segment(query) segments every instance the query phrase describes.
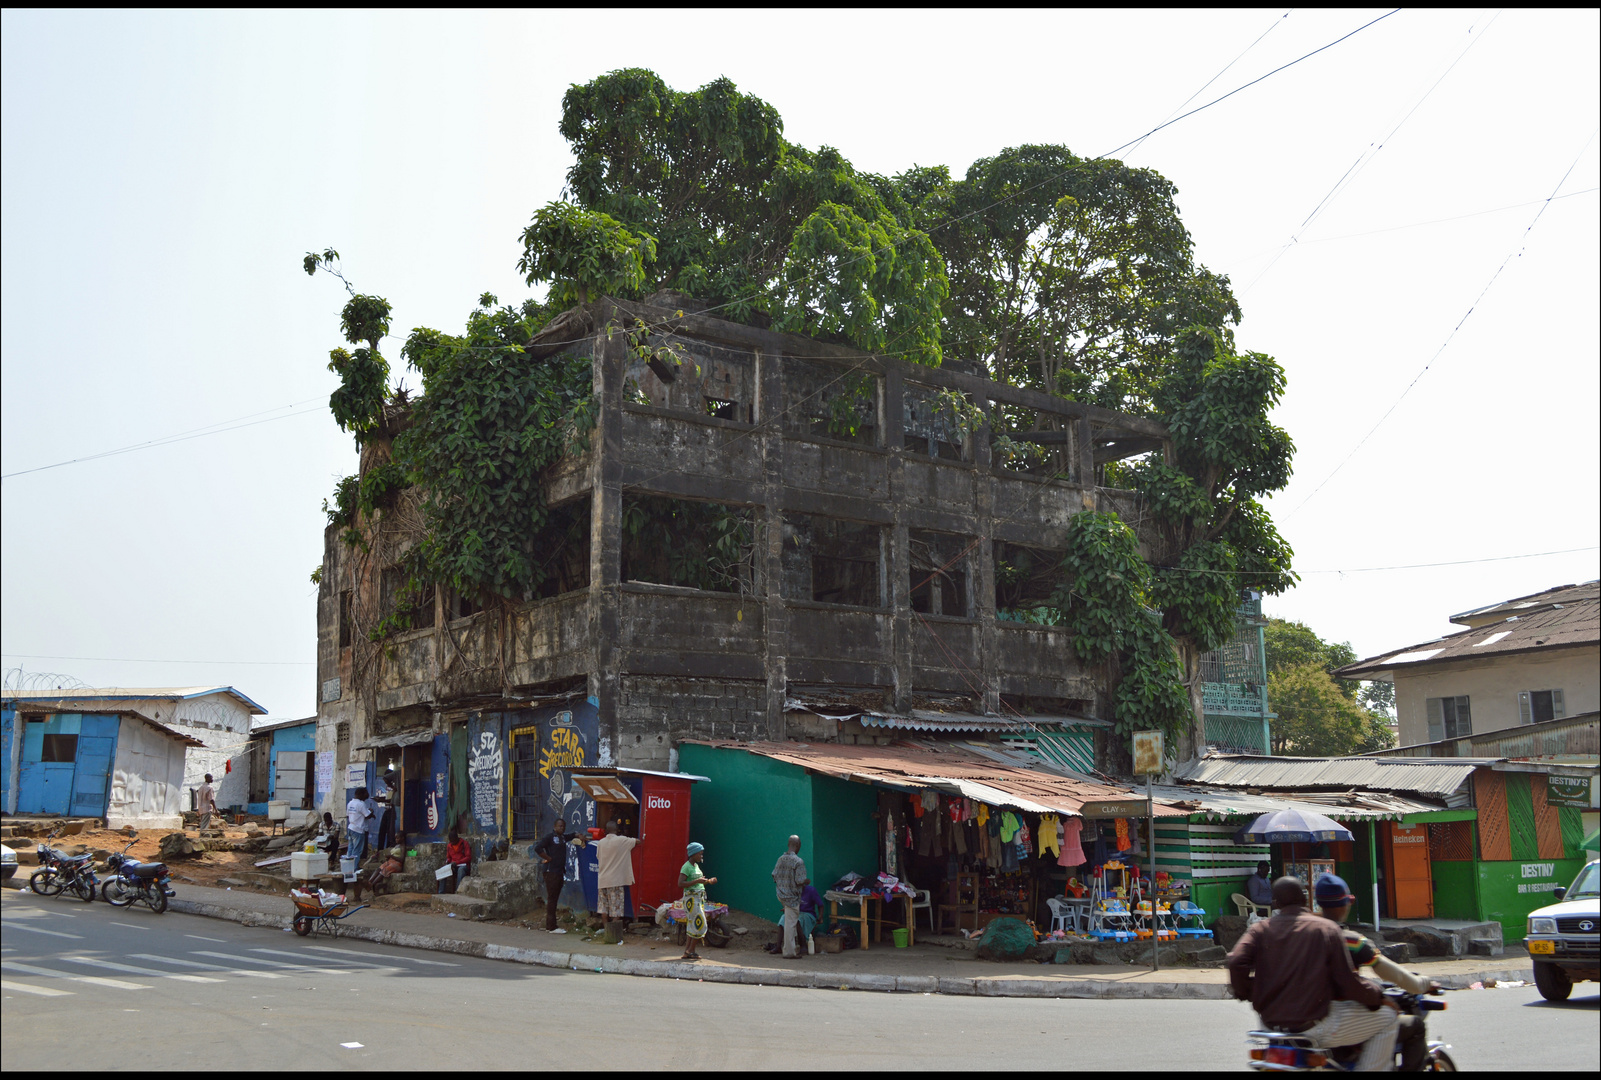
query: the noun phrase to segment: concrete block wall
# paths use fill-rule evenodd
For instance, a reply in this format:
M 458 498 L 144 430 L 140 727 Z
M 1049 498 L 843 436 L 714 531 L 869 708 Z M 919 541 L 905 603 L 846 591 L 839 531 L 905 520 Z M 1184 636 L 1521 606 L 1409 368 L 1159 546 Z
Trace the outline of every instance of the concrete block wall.
M 620 680 L 617 726 L 618 763 L 624 766 L 668 771 L 672 746 L 684 738 L 762 740 L 767 737 L 767 687 L 765 681 L 624 675 Z

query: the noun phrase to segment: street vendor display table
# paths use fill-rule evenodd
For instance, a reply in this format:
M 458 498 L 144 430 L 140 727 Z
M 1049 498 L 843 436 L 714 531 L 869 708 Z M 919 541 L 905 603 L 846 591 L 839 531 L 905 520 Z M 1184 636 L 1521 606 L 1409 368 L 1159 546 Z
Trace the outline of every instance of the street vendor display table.
M 882 894 L 858 894 L 828 890 L 824 895 L 830 904 L 830 918 L 835 922 L 842 920 L 859 924 L 861 931 L 859 937 L 861 947 L 865 952 L 869 947 L 870 928 L 881 941 L 884 921 Z M 908 932 L 908 945 L 915 943 L 913 897 L 903 894 L 897 894 L 903 905 L 904 925 Z M 840 903 L 857 904 L 857 915 L 840 915 L 839 908 Z

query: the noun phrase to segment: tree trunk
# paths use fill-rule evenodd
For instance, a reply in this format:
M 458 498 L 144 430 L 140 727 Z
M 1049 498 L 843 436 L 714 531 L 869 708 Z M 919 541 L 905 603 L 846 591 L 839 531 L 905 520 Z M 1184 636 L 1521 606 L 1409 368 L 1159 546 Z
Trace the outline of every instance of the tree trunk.
M 1186 639 L 1178 642 L 1178 650 L 1191 705 L 1193 719 L 1188 728 L 1180 735 L 1176 749 L 1176 760 L 1181 764 L 1195 760 L 1205 751 L 1205 728 L 1202 686 L 1199 669 L 1200 654 L 1192 641 Z

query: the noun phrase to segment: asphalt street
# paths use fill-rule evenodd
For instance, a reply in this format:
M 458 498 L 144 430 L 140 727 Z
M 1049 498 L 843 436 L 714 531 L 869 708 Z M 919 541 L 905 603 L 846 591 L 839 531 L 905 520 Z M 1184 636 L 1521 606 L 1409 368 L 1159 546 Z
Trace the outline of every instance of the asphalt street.
M 537 1068 L 600 1069 L 1128 1069 L 1238 1069 L 1254 1014 L 1238 1002 L 975 998 L 714 984 L 555 970 L 252 927 L 211 919 L 6 891 L 0 894 L 0 1054 L 4 1071 L 51 1067 L 73 1045 L 113 1046 L 123 1067 L 305 1069 Z M 1430 1033 L 1451 1043 L 1460 1069 L 1601 1070 L 1596 984 L 1581 984 L 1568 1004 L 1545 1004 L 1531 987 L 1449 993 L 1449 1011 L 1430 1017 Z

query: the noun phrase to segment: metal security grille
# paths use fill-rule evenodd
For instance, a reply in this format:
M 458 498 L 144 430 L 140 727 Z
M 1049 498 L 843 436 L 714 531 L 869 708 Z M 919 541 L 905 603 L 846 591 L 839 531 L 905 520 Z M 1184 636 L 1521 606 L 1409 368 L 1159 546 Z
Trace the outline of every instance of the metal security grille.
M 511 755 L 511 810 L 513 839 L 524 839 L 536 837 L 539 829 L 539 785 L 538 758 L 539 742 L 536 729 L 513 732 Z
M 1061 733 L 1039 733 L 1034 736 L 1034 751 L 1042 757 L 1067 768 L 1082 772 L 1093 772 L 1095 765 L 1094 735 L 1092 731 L 1075 730 Z
M 1473 856 L 1471 823 L 1465 822 L 1433 823 L 1428 825 L 1430 853 L 1431 861 L 1471 861 Z
M 1258 718 L 1208 714 L 1205 717 L 1205 739 L 1208 746 L 1224 751 L 1254 754 L 1268 754 L 1269 748 L 1263 743 L 1263 721 Z

